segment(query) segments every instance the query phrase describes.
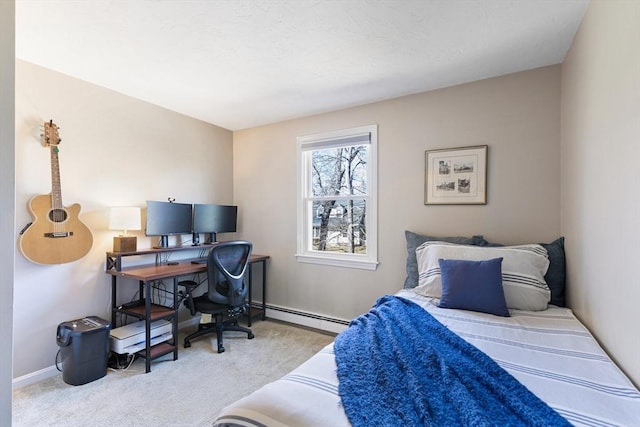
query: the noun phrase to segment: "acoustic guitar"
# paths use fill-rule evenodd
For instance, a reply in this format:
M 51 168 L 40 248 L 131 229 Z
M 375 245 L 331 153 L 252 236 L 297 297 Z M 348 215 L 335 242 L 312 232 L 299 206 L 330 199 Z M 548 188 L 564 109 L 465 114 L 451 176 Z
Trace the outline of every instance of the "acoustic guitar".
M 78 219 L 80 205 L 76 204 L 66 207 L 62 206 L 62 196 L 59 165 L 59 147 L 60 139 L 57 125 L 52 120 L 44 123 L 43 145 L 50 148 L 51 164 L 52 190 L 50 194 L 34 196 L 28 203 L 27 208 L 33 221 L 21 232 L 19 246 L 22 253 L 29 261 L 40 264 L 62 264 L 78 260 L 87 254 L 92 247 L 93 237 L 89 228 Z

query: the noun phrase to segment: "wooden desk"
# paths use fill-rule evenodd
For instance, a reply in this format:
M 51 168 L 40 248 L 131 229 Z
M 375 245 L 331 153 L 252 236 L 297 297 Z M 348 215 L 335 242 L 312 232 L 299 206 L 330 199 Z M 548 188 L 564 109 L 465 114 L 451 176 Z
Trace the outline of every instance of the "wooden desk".
M 206 272 L 207 264 L 194 264 L 189 260 L 184 260 L 176 264 L 159 264 L 122 268 L 122 256 L 143 255 L 187 249 L 199 249 L 199 247 L 186 247 L 184 248 L 170 248 L 124 253 L 107 253 L 107 266 L 106 273 L 112 276 L 112 327 L 116 326 L 116 315 L 120 313 L 136 317 L 146 321 L 146 348 L 138 353 L 145 358 L 145 371 L 150 373 L 150 363 L 153 359 L 173 352 L 173 360 L 178 360 L 178 326 L 177 311 L 178 307 L 177 290 L 180 276 Z M 270 256 L 264 255 L 252 254 L 250 258 L 248 303 L 250 307 L 248 314 L 248 325 L 251 326 L 251 320 L 254 315 L 261 312 L 263 321 L 266 317 L 266 262 Z M 151 303 L 151 286 L 154 281 L 173 278 L 173 302 L 171 307 Z M 139 284 L 139 299 L 123 305 L 117 305 L 117 277 L 138 280 Z M 150 342 L 150 324 L 156 319 L 172 319 L 172 330 L 173 338 L 170 342 L 166 342 L 152 346 Z M 262 307 L 256 311 L 253 306 L 252 297 L 252 270 L 251 266 L 256 263 L 262 263 Z

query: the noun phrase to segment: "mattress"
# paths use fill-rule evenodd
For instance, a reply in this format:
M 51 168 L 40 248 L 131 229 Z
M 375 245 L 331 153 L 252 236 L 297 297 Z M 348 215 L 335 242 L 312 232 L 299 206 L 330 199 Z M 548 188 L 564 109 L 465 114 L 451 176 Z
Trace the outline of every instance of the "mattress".
M 413 300 L 424 308 L 452 331 L 488 355 L 519 381 L 572 424 L 578 426 L 640 426 L 640 393 L 607 355 L 586 328 L 579 322 L 570 309 L 551 306 L 547 310 L 534 312 L 511 309 L 511 316 L 506 318 L 476 312 L 438 308 L 435 299 L 418 295 L 410 290 L 401 290 L 396 295 Z M 349 422 L 341 406 L 332 343 L 289 374 L 225 408 L 216 419 L 213 426 L 350 426 Z

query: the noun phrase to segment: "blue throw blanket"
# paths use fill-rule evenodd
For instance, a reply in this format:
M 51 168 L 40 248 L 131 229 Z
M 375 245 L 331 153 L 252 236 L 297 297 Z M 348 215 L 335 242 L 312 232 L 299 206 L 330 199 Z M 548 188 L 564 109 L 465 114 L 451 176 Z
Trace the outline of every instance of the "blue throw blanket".
M 570 424 L 486 355 L 446 328 L 421 307 L 406 299 L 393 296 L 381 297 L 369 312 L 353 320 L 348 328 L 336 338 L 334 347 L 339 381 L 339 391 L 347 417 L 354 427 L 368 426 L 566 426 Z

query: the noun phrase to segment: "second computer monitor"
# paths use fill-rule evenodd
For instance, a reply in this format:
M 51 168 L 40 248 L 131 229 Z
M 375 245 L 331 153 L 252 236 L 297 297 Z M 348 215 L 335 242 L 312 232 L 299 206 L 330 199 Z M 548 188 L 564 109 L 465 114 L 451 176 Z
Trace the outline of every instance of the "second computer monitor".
M 210 204 L 193 204 L 193 226 L 194 242 L 198 237 L 198 233 L 206 234 L 205 243 L 211 243 L 216 242 L 216 233 L 237 232 L 237 206 L 220 205 Z

